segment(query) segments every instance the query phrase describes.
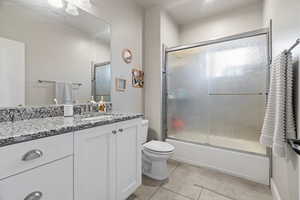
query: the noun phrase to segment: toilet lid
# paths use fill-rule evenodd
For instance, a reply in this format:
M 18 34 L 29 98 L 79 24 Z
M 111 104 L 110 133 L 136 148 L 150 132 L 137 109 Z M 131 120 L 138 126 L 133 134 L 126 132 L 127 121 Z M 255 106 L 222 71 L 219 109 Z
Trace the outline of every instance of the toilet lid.
M 174 151 L 175 147 L 172 145 L 166 142 L 156 141 L 153 140 L 143 145 L 143 147 L 149 150 L 159 152 L 170 152 Z

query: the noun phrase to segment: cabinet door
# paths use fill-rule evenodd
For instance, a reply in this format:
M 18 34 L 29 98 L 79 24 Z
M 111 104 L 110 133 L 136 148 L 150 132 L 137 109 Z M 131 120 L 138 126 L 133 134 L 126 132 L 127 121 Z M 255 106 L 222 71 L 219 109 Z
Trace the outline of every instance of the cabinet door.
M 114 155 L 113 140 L 113 136 L 112 132 L 114 126 L 108 125 L 76 132 L 74 138 L 74 159 L 75 181 L 75 200 L 111 200 L 115 199 L 114 192 L 114 179 L 115 179 L 113 175 L 114 171 L 113 165 Z
M 71 156 L 64 159 L 50 163 L 45 165 L 22 173 L 2 180 L 0 182 L 0 200 L 24 200 L 39 199 L 38 196 L 42 200 L 73 200 L 73 157 Z
M 138 120 L 133 120 L 120 123 L 116 124 L 118 132 L 116 138 L 116 149 L 117 185 L 117 200 L 123 200 L 133 193 L 141 183 L 141 148 L 139 136 L 141 124 L 140 119 L 136 119 Z

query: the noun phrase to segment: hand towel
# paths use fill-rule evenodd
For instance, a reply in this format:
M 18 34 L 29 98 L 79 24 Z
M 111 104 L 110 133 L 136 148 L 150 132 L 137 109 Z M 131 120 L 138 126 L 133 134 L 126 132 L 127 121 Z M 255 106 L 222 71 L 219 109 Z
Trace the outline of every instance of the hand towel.
M 292 59 L 292 54 L 285 51 L 278 55 L 274 60 L 271 66 L 271 71 L 270 86 L 266 111 L 262 130 L 262 134 L 260 138 L 260 143 L 268 146 L 273 148 L 273 152 L 276 156 L 285 157 L 285 147 L 286 137 L 296 138 L 296 133 L 293 104 L 293 98 L 292 94 L 293 86 L 293 78 Z
M 62 82 L 56 82 L 55 85 L 55 97 L 57 101 L 58 104 L 63 104 L 64 102 L 64 94 L 65 84 Z
M 55 97 L 59 105 L 60 104 L 72 104 L 73 102 L 73 87 L 72 83 L 58 82 L 56 82 L 55 93 L 56 97 Z
M 73 84 L 71 83 L 65 83 L 64 92 L 64 104 L 73 104 Z

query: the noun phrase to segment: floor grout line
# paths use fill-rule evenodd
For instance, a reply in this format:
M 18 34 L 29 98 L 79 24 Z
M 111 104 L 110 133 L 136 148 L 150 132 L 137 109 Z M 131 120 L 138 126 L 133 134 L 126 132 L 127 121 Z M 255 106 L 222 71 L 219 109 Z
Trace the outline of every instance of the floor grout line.
M 161 183 L 158 187 L 148 199 L 149 200 L 151 200 L 159 190 L 160 189 L 165 189 L 163 186 L 164 183 Z M 176 165 L 174 168 L 175 169 L 173 169 L 169 172 L 169 176 L 176 170 L 180 163 L 174 160 L 177 164 Z
M 153 195 L 152 193 L 148 200 L 151 200 L 161 187 L 161 184 L 153 193 Z
M 201 190 L 198 198 L 196 199 L 199 200 L 200 200 L 201 196 L 203 192 L 203 189 L 205 188 L 201 187 Z
M 177 164 L 176 165 L 174 168 L 175 169 L 173 169 L 169 172 L 169 176 L 177 169 L 180 164 L 178 164 L 180 163 L 174 160 Z
M 161 184 L 159 188 L 166 190 L 180 196 L 193 200 L 198 200 L 198 198 L 196 199 L 192 198 L 177 192 L 165 187 L 164 188 L 164 184 Z M 179 167 L 181 163 L 177 161 L 173 160 L 177 163 L 175 167 L 173 167 L 175 168 L 171 170 L 169 174 L 169 176 L 175 172 L 178 167 L 179 169 Z M 201 195 L 201 191 L 202 191 L 201 189 L 200 193 Z
M 194 184 L 194 186 L 207 190 L 216 194 L 222 196 L 231 200 L 238 200 L 234 198 L 221 193 L 215 190 L 208 188 L 207 188 L 204 186 L 196 184 Z
M 165 190 L 166 190 L 180 196 L 193 200 L 196 200 L 193 198 L 189 197 L 182 194 L 169 189 L 164 187 L 161 188 Z

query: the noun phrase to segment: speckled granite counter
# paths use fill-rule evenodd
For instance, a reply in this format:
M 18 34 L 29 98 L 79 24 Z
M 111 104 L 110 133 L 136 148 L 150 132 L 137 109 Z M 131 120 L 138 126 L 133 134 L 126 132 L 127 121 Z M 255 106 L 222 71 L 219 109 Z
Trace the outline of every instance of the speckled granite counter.
M 103 125 L 105 125 L 127 120 L 138 118 L 142 117 L 142 114 L 131 114 L 109 113 L 105 114 L 105 117 L 101 119 L 94 119 L 90 120 L 86 118 L 100 116 L 104 114 L 96 113 L 86 115 L 70 117 L 61 117 L 43 118 L 27 120 L 12 122 L 4 122 L 0 123 L 0 147 L 41 138 L 62 134 L 85 129 Z

